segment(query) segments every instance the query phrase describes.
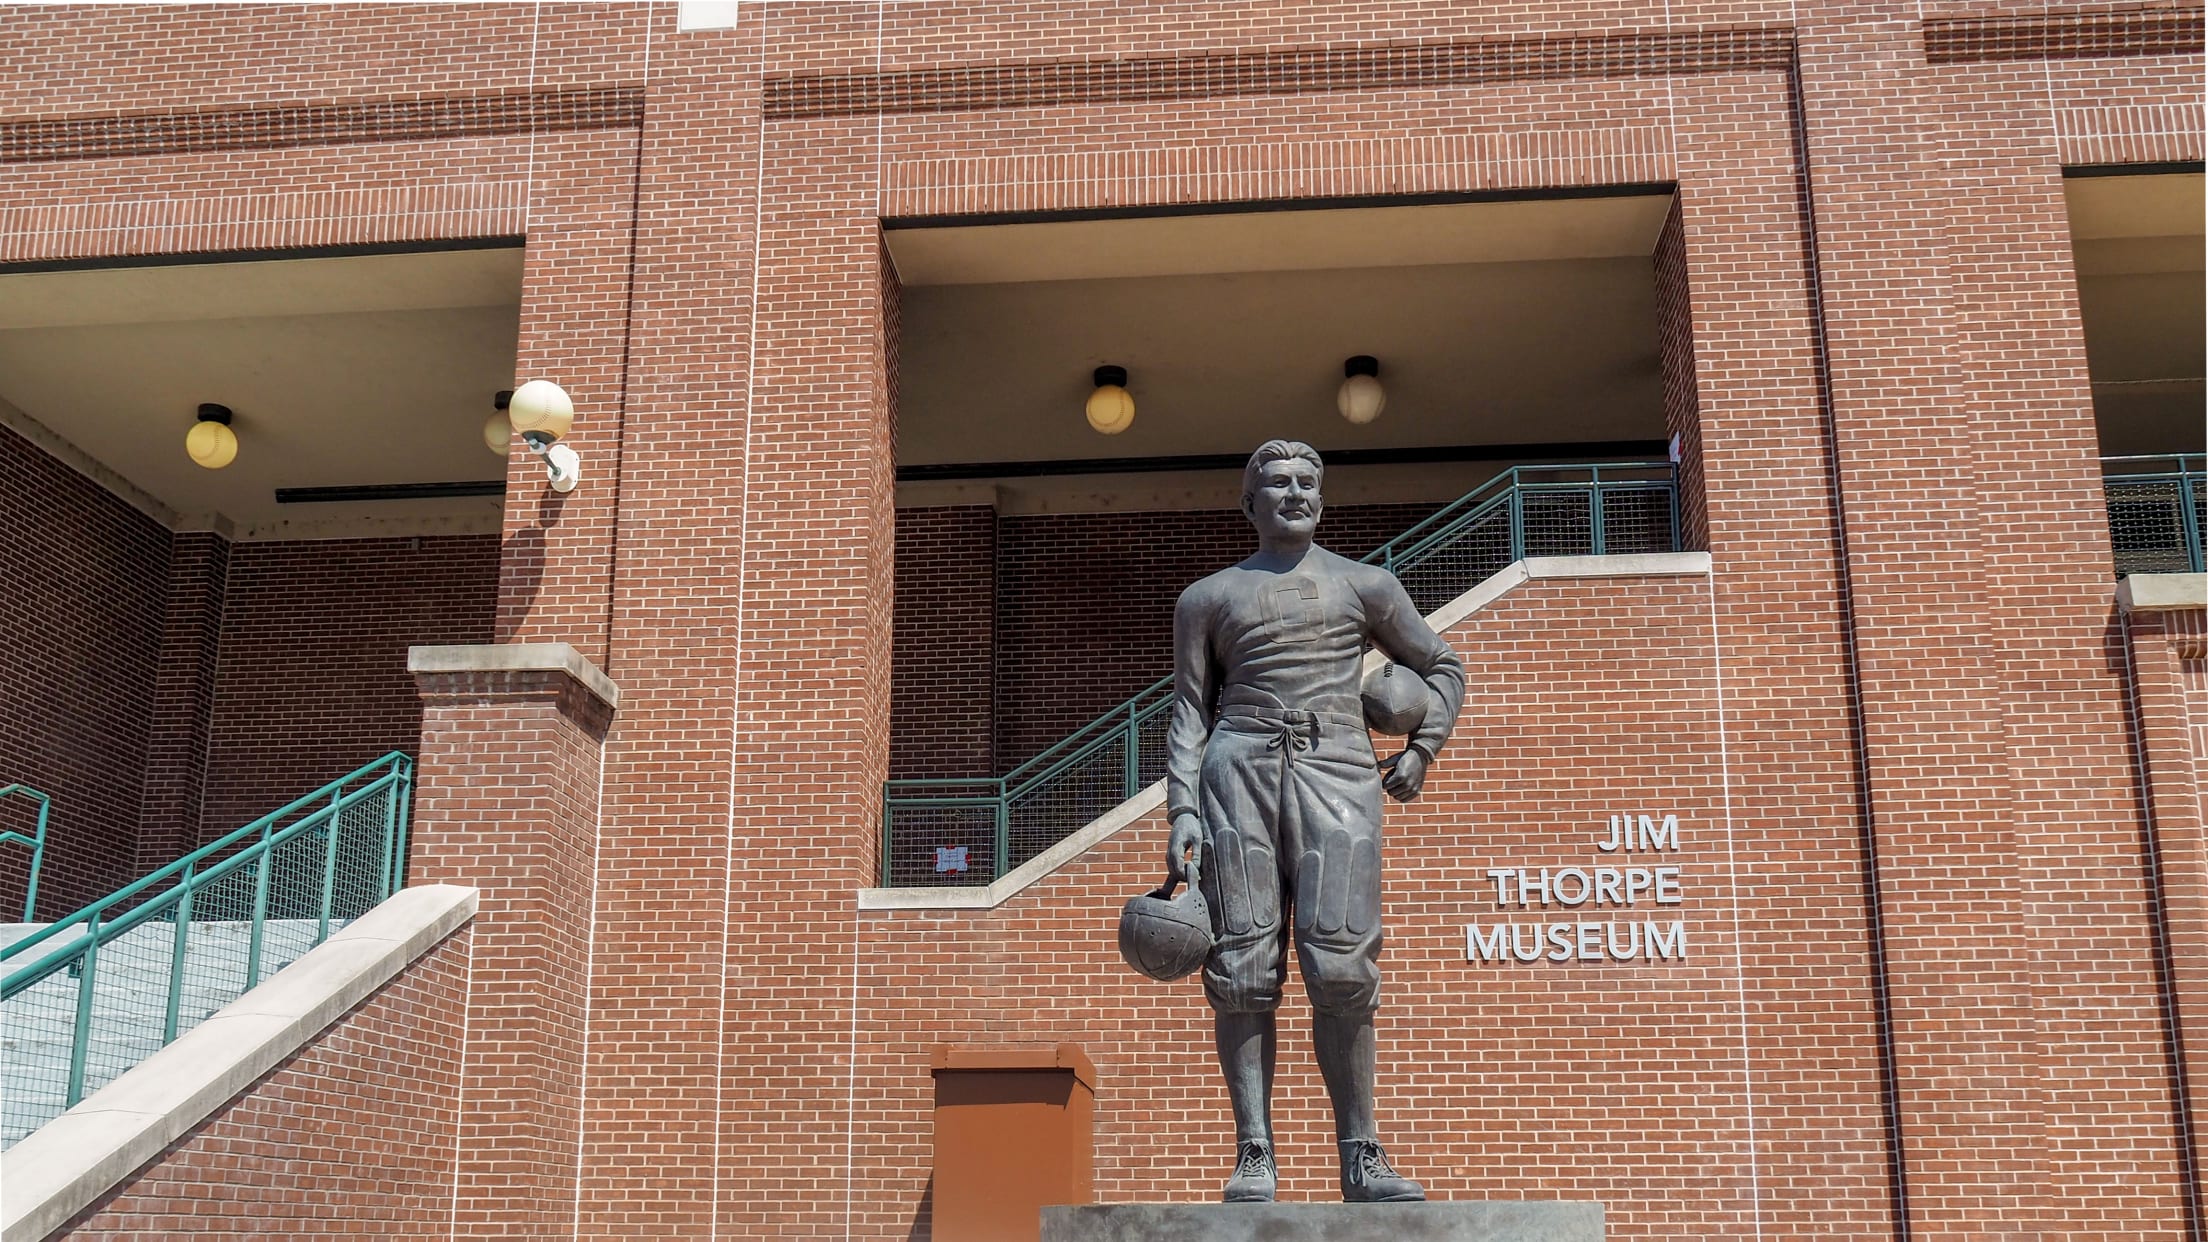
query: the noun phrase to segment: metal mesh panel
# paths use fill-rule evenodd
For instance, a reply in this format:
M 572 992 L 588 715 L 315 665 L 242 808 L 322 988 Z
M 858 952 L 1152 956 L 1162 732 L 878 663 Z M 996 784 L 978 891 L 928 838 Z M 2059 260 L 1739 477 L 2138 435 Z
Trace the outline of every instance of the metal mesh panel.
M 1593 491 L 1576 487 L 1568 489 L 1522 491 L 1520 501 L 1523 523 L 1522 546 L 1526 557 L 1587 555 L 1593 552 L 1592 523 Z
M 290 964 L 318 943 L 320 897 L 328 848 L 328 828 L 294 836 L 272 850 L 269 882 L 268 919 L 264 927 L 257 978 L 247 982 L 254 985 Z
M 145 922 L 99 947 L 89 973 L 94 981 L 91 1023 L 84 1056 L 84 1092 L 89 1095 L 162 1046 L 174 943 L 174 900 L 160 905 L 163 916 Z
M 366 912 L 382 900 L 391 882 L 387 874 L 385 850 L 396 819 L 395 790 L 387 790 L 381 796 L 367 799 L 341 813 L 340 834 L 331 878 L 328 915 L 333 932 Z
M 1513 551 L 1511 516 L 1507 503 L 1494 503 L 1432 536 L 1395 563 L 1395 573 L 1422 614 L 1432 612 L 1516 559 Z
M 1617 555 L 1665 553 L 1675 550 L 1677 543 L 1673 517 L 1673 495 L 1670 487 L 1605 487 L 1602 493 L 1602 552 Z
M 1168 765 L 1168 741 L 1171 719 L 1170 700 L 1141 717 L 1138 724 L 1138 771 L 1136 785 L 1138 790 L 1166 778 Z
M 2154 478 L 2137 480 L 2109 479 L 2105 490 L 2116 569 L 2119 574 L 2196 572 L 2200 564 L 2198 547 L 2189 546 L 2185 508 L 2193 508 L 2194 530 L 2202 530 L 2202 479 Z
M 1126 798 L 1127 735 L 1123 729 L 1051 774 L 1010 796 L 1007 867 L 1017 867 Z
M 0 1145 L 10 1145 L 64 1110 L 71 1043 L 74 1037 L 81 974 L 65 970 L 50 975 L 0 1006 L 0 1103 Z
M 945 806 L 898 804 L 890 806 L 889 850 L 884 860 L 884 881 L 890 887 L 929 886 L 976 886 L 989 884 L 995 877 L 996 803 L 992 800 L 986 803 Z

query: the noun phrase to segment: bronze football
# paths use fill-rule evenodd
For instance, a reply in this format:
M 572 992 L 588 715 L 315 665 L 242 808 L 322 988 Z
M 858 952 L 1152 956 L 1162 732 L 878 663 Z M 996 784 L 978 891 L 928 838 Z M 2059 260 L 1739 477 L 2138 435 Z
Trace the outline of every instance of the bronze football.
M 1431 692 L 1423 679 L 1391 662 L 1374 671 L 1364 681 L 1361 697 L 1364 716 L 1370 728 L 1385 735 L 1408 736 L 1420 727 L 1428 711 Z

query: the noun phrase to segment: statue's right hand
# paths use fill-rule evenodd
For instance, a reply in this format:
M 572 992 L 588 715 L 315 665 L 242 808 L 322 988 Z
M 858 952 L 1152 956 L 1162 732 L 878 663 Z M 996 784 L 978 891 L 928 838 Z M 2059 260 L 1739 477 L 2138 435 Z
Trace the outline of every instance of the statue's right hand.
M 1201 847 L 1202 831 L 1200 821 L 1193 814 L 1182 814 L 1173 821 L 1167 848 L 1167 873 L 1170 879 L 1185 881 L 1188 877 L 1187 861 L 1195 856 Z

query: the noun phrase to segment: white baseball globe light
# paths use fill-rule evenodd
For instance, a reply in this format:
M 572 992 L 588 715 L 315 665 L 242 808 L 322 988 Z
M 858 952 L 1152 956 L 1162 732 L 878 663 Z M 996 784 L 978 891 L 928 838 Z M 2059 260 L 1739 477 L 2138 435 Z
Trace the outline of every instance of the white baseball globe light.
M 514 390 L 507 412 L 513 431 L 532 438 L 550 441 L 562 439 L 571 428 L 574 411 L 572 400 L 560 386 L 548 380 L 532 380 Z
M 213 403 L 203 403 L 198 408 L 198 421 L 187 433 L 185 445 L 189 457 L 199 466 L 209 469 L 221 469 L 232 463 L 236 457 L 238 446 L 236 435 L 228 425 L 233 414 L 227 407 Z
M 1373 422 L 1385 408 L 1386 392 L 1377 377 L 1378 363 L 1372 356 L 1358 355 L 1347 359 L 1344 364 L 1345 379 L 1337 393 L 1337 408 L 1342 417 L 1353 424 L 1363 425 Z
M 1104 435 L 1117 435 L 1130 426 L 1134 416 L 1134 401 L 1124 387 L 1128 376 L 1123 367 L 1107 365 L 1098 367 L 1093 374 L 1095 388 L 1087 400 L 1085 410 L 1087 421 L 1094 430 Z

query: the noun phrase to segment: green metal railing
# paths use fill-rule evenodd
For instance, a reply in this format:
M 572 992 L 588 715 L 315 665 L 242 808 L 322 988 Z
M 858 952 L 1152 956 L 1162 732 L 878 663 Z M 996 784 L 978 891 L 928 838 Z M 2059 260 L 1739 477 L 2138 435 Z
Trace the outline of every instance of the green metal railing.
M 6 1099 L 0 1106 L 0 1137 L 12 1144 L 328 938 L 332 930 L 371 909 L 403 885 L 412 773 L 411 759 L 394 752 L 207 845 L 28 937 L 0 948 L 0 1024 L 4 1029 Z
M 881 881 L 886 886 L 975 886 L 989 883 L 1164 777 L 1171 678 L 1155 683 L 999 777 L 889 780 L 885 786 Z M 1675 551 L 1677 546 L 1677 504 L 1671 468 L 1662 462 L 1512 468 L 1456 500 L 1362 558 L 1394 572 L 1422 613 L 1429 613 L 1523 557 Z
M 2208 458 L 2205 454 L 2103 457 L 2103 481 L 2117 574 L 2204 572 L 2203 532 L 2208 525 Z
M 0 786 L 0 798 L 17 797 L 34 801 L 37 807 L 34 832 L 28 835 L 11 830 L 0 831 L 0 844 L 20 844 L 30 847 L 31 855 L 26 874 L 22 919 L 28 923 L 35 918 L 37 888 L 42 866 L 51 807 L 51 798 L 42 792 L 19 783 Z

